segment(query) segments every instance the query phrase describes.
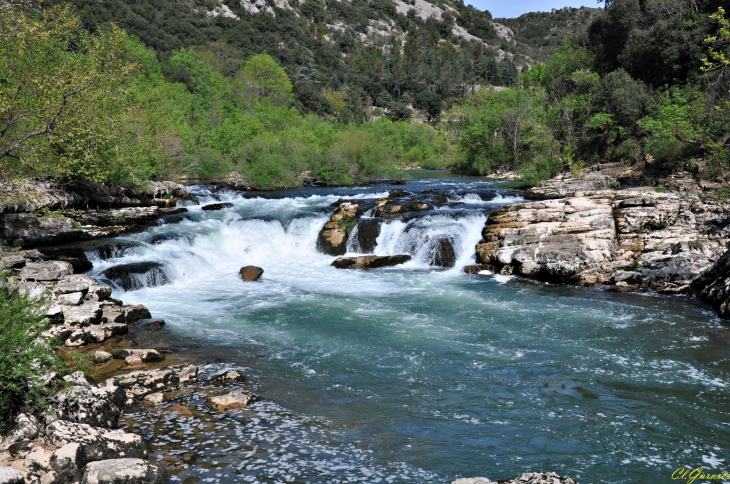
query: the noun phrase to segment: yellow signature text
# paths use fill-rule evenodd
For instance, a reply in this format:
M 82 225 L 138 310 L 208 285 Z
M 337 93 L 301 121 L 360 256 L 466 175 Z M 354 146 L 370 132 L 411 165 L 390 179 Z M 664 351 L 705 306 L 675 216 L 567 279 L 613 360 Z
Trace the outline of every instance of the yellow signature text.
M 688 484 L 691 484 L 698 479 L 702 481 L 707 480 L 721 480 L 730 479 L 730 473 L 725 472 L 717 474 L 706 473 L 702 467 L 698 467 L 693 469 L 682 467 L 680 467 L 673 472 L 671 476 L 672 480 L 680 480 L 687 481 Z

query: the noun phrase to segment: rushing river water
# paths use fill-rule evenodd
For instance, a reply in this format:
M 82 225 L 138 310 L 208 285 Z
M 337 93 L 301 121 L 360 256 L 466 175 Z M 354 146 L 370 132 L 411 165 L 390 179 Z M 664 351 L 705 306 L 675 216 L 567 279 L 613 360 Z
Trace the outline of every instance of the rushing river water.
M 186 482 L 447 482 L 459 477 L 510 478 L 527 471 L 553 471 L 585 483 L 670 483 L 672 471 L 681 466 L 730 471 L 729 331 L 709 309 L 682 298 L 612 294 L 595 290 L 548 285 L 510 277 L 465 275 L 460 268 L 474 260 L 474 250 L 489 211 L 520 198 L 485 180 L 462 178 L 410 179 L 405 187 L 376 186 L 365 189 L 309 189 L 253 196 L 230 192 L 215 194 L 207 186 L 191 187 L 202 203 L 223 199 L 234 207 L 210 213 L 193 204 L 181 223 L 157 225 L 144 233 L 118 238 L 132 247 L 107 260 L 96 260 L 93 276 L 114 265 L 149 261 L 163 263 L 165 285 L 115 293 L 127 303 L 143 303 L 168 325 L 147 342 L 245 369 L 249 387 L 265 399 L 246 409 L 219 415 L 202 406 L 205 387 L 181 400 L 195 412 L 185 418 L 176 413 L 138 414 L 128 419 L 129 428 L 150 434 L 155 456 L 175 468 L 175 480 Z M 405 265 L 367 272 L 332 269 L 332 257 L 316 252 L 316 237 L 338 198 L 379 198 L 395 187 L 416 193 L 431 189 L 448 193 L 452 202 L 408 221 L 387 221 L 378 240 L 376 254 L 412 253 L 413 259 Z M 453 237 L 458 259 L 455 269 L 430 268 L 426 241 L 444 233 Z M 237 274 L 242 265 L 258 265 L 266 270 L 260 282 L 243 284 Z

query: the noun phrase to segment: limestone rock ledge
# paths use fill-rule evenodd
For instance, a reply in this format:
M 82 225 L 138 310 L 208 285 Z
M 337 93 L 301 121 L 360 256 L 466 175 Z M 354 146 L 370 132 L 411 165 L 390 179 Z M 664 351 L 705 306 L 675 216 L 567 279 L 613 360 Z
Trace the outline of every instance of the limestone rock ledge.
M 578 192 L 573 197 L 522 203 L 507 206 L 491 214 L 482 233 L 482 241 L 476 245 L 477 261 L 481 269 L 503 274 L 514 274 L 549 282 L 585 285 L 609 284 L 674 293 L 688 292 L 690 283 L 720 258 L 730 237 L 730 206 L 701 200 L 698 195 L 689 193 L 657 192 L 651 187 L 619 190 L 597 190 L 586 194 Z

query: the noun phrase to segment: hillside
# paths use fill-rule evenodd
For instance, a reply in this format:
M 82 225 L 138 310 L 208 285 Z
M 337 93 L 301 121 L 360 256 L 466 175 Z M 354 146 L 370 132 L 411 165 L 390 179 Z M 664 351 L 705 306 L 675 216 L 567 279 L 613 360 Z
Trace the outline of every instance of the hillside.
M 352 91 L 349 96 L 359 105 L 387 108 L 394 102 L 412 106 L 420 92 L 434 92 L 449 106 L 480 85 L 512 85 L 516 80 L 519 72 L 532 62 L 525 54 L 543 58 L 542 51 L 536 51 L 529 42 L 523 45 L 523 34 L 510 41 L 511 31 L 493 22 L 490 12 L 464 5 L 462 0 L 442 0 L 432 3 L 422 0 L 354 0 L 350 1 L 294 0 L 112 0 L 101 2 L 90 0 L 69 0 L 77 8 L 85 28 L 92 31 L 111 20 L 153 49 L 164 63 L 176 49 L 193 47 L 224 76 L 234 74 L 248 56 L 268 53 L 282 65 L 293 82 L 297 106 L 301 111 L 324 115 L 332 112 L 331 104 L 322 93 L 325 89 L 342 90 L 345 86 Z M 560 28 L 550 40 L 558 43 L 574 30 Z
M 511 38 L 514 51 L 535 60 L 542 62 L 547 62 L 551 54 L 561 46 L 565 38 L 586 32 L 591 23 L 600 16 L 604 9 L 583 7 L 579 8 L 565 7 L 561 9 L 554 9 L 550 12 L 531 12 L 516 18 L 500 18 L 495 21 L 511 30 Z

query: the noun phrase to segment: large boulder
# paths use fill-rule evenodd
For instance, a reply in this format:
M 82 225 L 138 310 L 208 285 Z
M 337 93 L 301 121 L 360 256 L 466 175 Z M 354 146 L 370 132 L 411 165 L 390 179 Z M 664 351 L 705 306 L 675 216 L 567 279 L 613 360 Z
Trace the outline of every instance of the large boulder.
M 712 267 L 692 281 L 691 286 L 691 293 L 698 299 L 712 306 L 717 312 L 720 317 L 724 319 L 730 319 L 730 250 L 728 250 L 717 261 Z
M 261 277 L 264 272 L 262 268 L 254 266 L 245 266 L 240 269 L 239 273 L 242 280 L 248 282 L 256 281 Z
M 126 291 L 140 289 L 144 287 L 155 287 L 169 283 L 169 279 L 164 270 L 164 266 L 162 263 L 151 261 L 141 262 L 118 265 L 105 270 L 100 275 Z
M 60 247 L 42 247 L 38 249 L 44 256 L 47 260 L 57 260 L 67 262 L 71 264 L 75 274 L 80 274 L 88 271 L 93 268 L 93 264 L 89 261 L 85 251 L 81 247 L 75 246 L 62 246 Z
M 169 478 L 165 468 L 162 465 L 151 463 L 141 459 L 136 459 L 127 458 L 123 459 L 116 459 L 106 460 L 89 463 L 86 467 L 81 484 L 165 484 L 169 483 Z
M 32 440 L 36 438 L 40 432 L 41 426 L 37 419 L 33 416 L 29 414 L 21 414 L 16 417 L 15 422 L 8 433 L 3 437 L 1 449 L 6 450 L 10 445 L 23 440 Z
M 512 273 L 549 282 L 599 282 L 599 280 L 589 280 L 585 272 L 614 258 L 616 251 L 616 230 L 611 203 L 612 197 L 600 198 L 578 198 L 514 204 L 503 208 L 491 214 L 483 232 L 483 240 L 477 246 L 477 262 L 495 267 L 493 272 Z
M 348 202 L 342 202 L 334 212 L 329 221 L 324 225 L 319 234 L 317 241 L 317 249 L 321 252 L 328 255 L 344 255 L 347 250 L 347 240 L 350 234 L 357 225 L 362 212 L 361 208 L 356 204 Z
M 121 411 L 119 407 L 123 405 L 125 400 L 125 391 L 119 387 L 107 387 L 97 388 L 89 386 L 74 386 L 63 390 L 51 398 L 51 410 L 61 419 L 78 423 L 107 428 L 115 428 Z
M 377 245 L 377 239 L 380 234 L 381 230 L 380 222 L 376 219 L 366 218 L 359 221 L 357 228 L 357 238 L 361 252 L 366 254 L 374 252 Z
M 407 262 L 412 259 L 410 255 L 395 255 L 391 256 L 370 256 L 348 257 L 337 258 L 331 265 L 336 268 L 341 269 L 358 269 L 365 270 L 398 265 Z
M 232 368 L 222 373 L 213 376 L 208 380 L 212 383 L 217 384 L 229 384 L 242 382 L 246 379 L 242 374 Z
M 431 244 L 429 252 L 429 265 L 447 268 L 455 267 L 456 261 L 456 255 L 451 238 L 447 237 L 440 237 Z
M 102 309 L 99 308 L 98 303 L 89 302 L 80 306 L 68 307 L 63 310 L 64 317 L 64 321 L 66 325 L 74 327 L 82 328 L 100 323 L 101 317 L 103 313 Z
M 68 275 L 73 274 L 73 267 L 70 263 L 62 261 L 43 261 L 41 262 L 27 263 L 20 273 L 20 278 L 27 281 L 46 282 L 57 281 L 63 277 Z
M 134 323 L 138 321 L 143 319 L 147 319 L 151 318 L 151 314 L 149 310 L 144 305 L 138 304 L 136 305 L 128 305 L 122 306 L 121 310 L 124 315 L 124 319 L 126 323 Z
M 106 386 L 118 386 L 125 390 L 128 398 L 141 398 L 152 393 L 155 393 L 180 383 L 185 383 L 193 380 L 197 377 L 198 367 L 194 365 L 174 365 L 166 368 L 145 371 L 143 370 L 137 371 L 126 374 L 120 379 L 112 378 L 107 381 Z
M 70 484 L 79 480 L 81 471 L 86 463 L 84 459 L 84 453 L 79 443 L 68 443 L 55 450 L 50 459 L 50 466 L 52 470 L 56 475 L 56 483 L 63 484 Z
M 24 466 L 33 472 L 44 471 L 50 471 L 50 465 L 51 453 L 47 452 L 44 450 L 36 448 L 24 457 Z
M 128 325 L 121 323 L 105 323 L 77 329 L 72 329 L 68 334 L 62 329 L 69 328 L 68 326 L 60 326 L 48 331 L 43 334 L 59 337 L 65 333 L 65 338 L 60 338 L 65 340 L 65 346 L 70 347 L 76 347 L 91 343 L 100 343 L 111 337 L 126 334 L 128 331 Z M 57 334 L 54 329 L 61 334 Z
M 123 458 L 143 458 L 147 456 L 147 451 L 142 437 L 136 434 L 128 433 L 121 430 L 112 430 L 94 427 L 86 424 L 58 420 L 49 424 L 46 429 L 46 434 L 52 444 L 57 447 L 75 443 L 80 445 L 81 458 L 85 463 L 99 460 Z

